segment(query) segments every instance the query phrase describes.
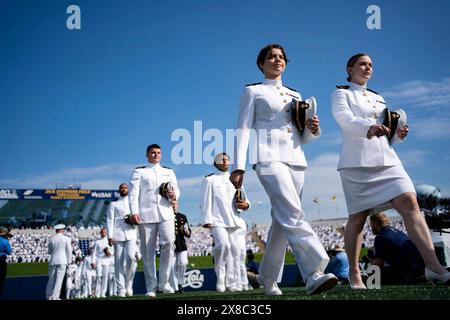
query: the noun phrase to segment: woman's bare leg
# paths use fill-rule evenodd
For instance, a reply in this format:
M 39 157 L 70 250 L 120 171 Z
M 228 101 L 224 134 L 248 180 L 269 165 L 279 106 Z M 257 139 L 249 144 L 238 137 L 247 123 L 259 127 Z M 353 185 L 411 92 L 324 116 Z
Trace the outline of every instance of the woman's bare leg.
M 411 240 L 416 246 L 421 254 L 427 268 L 432 271 L 441 274 L 448 272 L 439 262 L 437 258 L 429 229 L 423 216 L 420 211 L 417 201 L 415 192 L 407 192 L 391 200 L 392 205 L 400 214 L 403 218 L 408 235 Z
M 359 265 L 359 257 L 361 249 L 363 238 L 363 230 L 369 211 L 360 212 L 349 216 L 345 230 L 344 238 L 345 248 L 348 257 L 349 263 L 349 280 L 351 285 L 355 287 L 360 287 L 364 286 L 361 276 Z

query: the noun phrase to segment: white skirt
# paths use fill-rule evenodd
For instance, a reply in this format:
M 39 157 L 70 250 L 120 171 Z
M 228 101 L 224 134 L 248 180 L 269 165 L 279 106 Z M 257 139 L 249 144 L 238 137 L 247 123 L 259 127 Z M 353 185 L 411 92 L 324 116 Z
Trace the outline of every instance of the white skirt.
M 392 208 L 390 201 L 400 195 L 406 192 L 416 192 L 413 183 L 401 164 L 397 165 L 381 167 L 367 167 L 343 168 L 339 170 L 349 215 L 372 209 L 372 213 L 377 213 Z

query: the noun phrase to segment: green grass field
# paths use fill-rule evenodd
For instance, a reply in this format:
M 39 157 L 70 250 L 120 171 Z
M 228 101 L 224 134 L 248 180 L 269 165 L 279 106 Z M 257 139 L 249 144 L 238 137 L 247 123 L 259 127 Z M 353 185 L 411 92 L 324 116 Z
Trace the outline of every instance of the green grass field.
M 409 286 L 391 285 L 382 286 L 380 290 L 351 290 L 348 285 L 339 285 L 334 289 L 326 293 L 313 296 L 306 295 L 305 287 L 288 287 L 282 288 L 283 296 L 273 297 L 269 297 L 265 295 L 263 289 L 252 290 L 243 292 L 232 292 L 219 293 L 212 291 L 206 291 L 186 292 L 182 294 L 158 294 L 154 300 L 268 300 L 266 299 L 275 300 L 450 300 L 450 286 L 438 286 L 434 287 L 430 284 Z M 8 277 L 42 275 L 46 275 L 48 271 L 47 263 L 21 263 L 21 264 L 8 264 Z M 213 267 L 212 258 L 210 255 L 205 257 L 189 257 L 189 269 L 194 268 L 209 268 Z M 115 300 L 146 300 L 150 299 L 142 295 L 138 295 L 128 298 L 111 298 Z M 286 264 L 291 264 L 296 262 L 292 254 L 286 254 Z M 255 254 L 255 260 L 259 262 L 262 258 L 262 254 Z M 138 265 L 138 271 L 142 271 L 142 262 L 140 261 Z
M 46 275 L 48 272 L 48 263 L 18 263 L 16 264 L 8 264 L 7 277 L 32 276 L 39 275 Z M 202 256 L 200 257 L 189 257 L 189 269 L 196 268 L 213 268 L 213 260 L 211 256 Z M 296 262 L 292 254 L 288 253 L 286 256 L 286 264 L 291 264 Z M 255 254 L 255 259 L 258 263 L 262 258 L 262 254 Z M 137 271 L 142 271 L 142 261 L 139 261 Z M 157 267 L 159 264 L 159 257 L 156 261 Z
M 231 293 L 231 292 L 220 293 L 213 291 L 186 292 L 182 294 L 159 294 L 152 300 L 251 300 L 347 300 L 450 300 L 450 286 L 438 286 L 434 287 L 430 284 L 422 284 L 424 285 L 404 286 L 396 285 L 382 286 L 381 289 L 365 290 L 353 290 L 347 285 L 339 285 L 334 289 L 322 294 L 310 296 L 306 294 L 305 287 L 282 287 L 283 295 L 274 297 L 266 296 L 263 289 L 257 289 L 248 291 Z M 139 295 L 127 298 L 111 298 L 115 300 L 121 299 L 132 300 L 147 300 L 151 299 L 142 295 Z

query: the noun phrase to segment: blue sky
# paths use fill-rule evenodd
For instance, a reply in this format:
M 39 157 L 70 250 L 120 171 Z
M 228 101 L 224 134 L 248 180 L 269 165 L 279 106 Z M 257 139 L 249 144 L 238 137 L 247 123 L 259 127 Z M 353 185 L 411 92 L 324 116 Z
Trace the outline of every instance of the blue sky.
M 146 163 L 145 148 L 149 143 L 159 143 L 163 148 L 163 164 L 174 167 L 181 186 L 181 209 L 196 223 L 200 218 L 197 206 L 201 177 L 214 169 L 208 164 L 173 165 L 170 154 L 177 141 L 171 141 L 171 133 L 180 127 L 193 132 L 194 121 L 202 121 L 203 130 L 214 128 L 223 131 L 235 127 L 239 97 L 245 84 L 263 80 L 255 62 L 259 48 L 276 41 L 284 46 L 291 61 L 283 78 L 285 84 L 298 89 L 304 97 L 316 96 L 323 134 L 319 141 L 305 147 L 309 162 L 303 204 L 308 219 L 346 215 L 345 201 L 336 168 L 340 149 L 340 131 L 330 112 L 330 95 L 336 84 L 345 84 L 345 65 L 348 57 L 358 52 L 368 52 L 374 61 L 374 76 L 368 87 L 382 93 L 391 108 L 402 107 L 408 114 L 411 129 L 407 142 L 395 147 L 414 183 L 438 185 L 446 196 L 450 195 L 449 165 L 450 161 L 450 94 L 449 31 L 450 1 L 439 1 L 252 1 L 198 0 L 176 1 L 31 1 L 1 0 L 0 5 L 0 131 L 1 142 L 0 188 L 44 188 L 63 183 L 81 183 L 84 188 L 115 188 L 123 181 L 128 181 L 132 168 Z M 247 188 L 254 206 L 246 215 L 249 222 L 270 222 L 270 208 L 268 199 L 253 172 L 247 168 Z M 373 3 L 381 8 L 381 30 L 368 30 L 366 8 Z M 67 6 L 77 4 L 81 10 L 81 30 L 67 30 Z M 337 203 L 330 201 L 333 194 L 337 194 Z M 312 201 L 316 196 L 319 200 L 318 205 Z

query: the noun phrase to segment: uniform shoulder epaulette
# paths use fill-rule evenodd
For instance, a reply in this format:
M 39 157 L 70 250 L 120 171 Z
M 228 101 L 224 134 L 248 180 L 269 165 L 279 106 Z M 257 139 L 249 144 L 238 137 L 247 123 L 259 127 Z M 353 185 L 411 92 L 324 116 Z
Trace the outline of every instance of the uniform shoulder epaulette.
M 144 166 L 140 166 L 134 168 L 136 169 L 139 169 L 146 168 L 145 164 Z
M 248 87 L 249 86 L 253 86 L 262 84 L 262 82 L 259 82 L 255 83 L 247 84 L 244 86 Z
M 348 85 L 339 85 L 335 87 L 338 89 L 348 89 L 351 87 Z
M 285 85 L 282 85 L 285 87 L 295 92 L 299 92 L 298 91 L 292 88 Z
M 213 175 L 215 173 L 211 173 L 207 175 L 204 177 L 208 177 Z
M 173 170 L 171 167 L 165 166 L 160 166 L 167 169 Z
M 368 88 L 366 90 L 378 95 L 378 93 Z

